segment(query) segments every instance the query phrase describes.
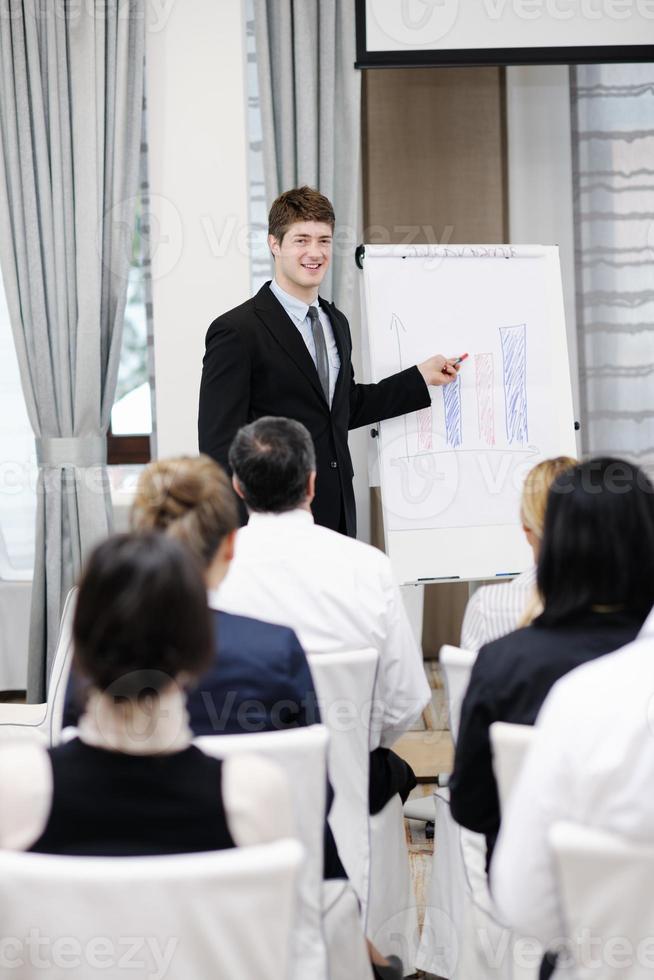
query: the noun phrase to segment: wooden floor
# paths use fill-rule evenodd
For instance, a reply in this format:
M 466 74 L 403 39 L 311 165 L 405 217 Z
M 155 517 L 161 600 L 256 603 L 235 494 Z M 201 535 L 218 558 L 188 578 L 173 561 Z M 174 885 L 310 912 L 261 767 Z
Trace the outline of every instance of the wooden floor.
M 410 764 L 420 781 L 434 782 L 439 773 L 448 773 L 452 772 L 453 754 L 453 747 L 448 728 L 447 707 L 440 669 L 436 660 L 425 661 L 425 668 L 432 692 L 432 702 L 413 729 L 400 738 L 392 748 Z

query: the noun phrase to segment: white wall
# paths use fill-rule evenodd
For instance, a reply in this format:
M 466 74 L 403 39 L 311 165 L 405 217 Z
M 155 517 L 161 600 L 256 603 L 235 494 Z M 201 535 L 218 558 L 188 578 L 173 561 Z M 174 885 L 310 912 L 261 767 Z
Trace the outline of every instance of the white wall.
M 571 124 L 570 110 L 569 70 L 566 66 L 507 67 L 506 76 L 508 167 L 509 240 L 512 244 L 558 244 L 560 249 L 569 356 L 575 417 L 579 419 L 579 389 L 576 324 Z
M 152 255 L 158 455 L 197 453 L 197 423 L 198 395 L 205 335 L 211 319 L 247 299 L 250 293 L 248 243 L 245 17 L 242 0 L 185 0 L 167 5 L 168 19 L 155 19 L 159 5 L 148 4 L 147 75 L 149 165 L 151 193 Z

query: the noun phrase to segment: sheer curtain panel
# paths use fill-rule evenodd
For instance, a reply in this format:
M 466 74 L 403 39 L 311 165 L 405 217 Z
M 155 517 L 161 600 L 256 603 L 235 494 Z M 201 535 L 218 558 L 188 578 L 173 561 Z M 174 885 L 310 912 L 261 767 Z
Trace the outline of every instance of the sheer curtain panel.
M 654 473 L 654 183 L 654 68 L 653 64 L 581 65 L 572 70 L 572 90 L 576 244 L 577 295 L 583 444 L 586 453 L 628 457 Z

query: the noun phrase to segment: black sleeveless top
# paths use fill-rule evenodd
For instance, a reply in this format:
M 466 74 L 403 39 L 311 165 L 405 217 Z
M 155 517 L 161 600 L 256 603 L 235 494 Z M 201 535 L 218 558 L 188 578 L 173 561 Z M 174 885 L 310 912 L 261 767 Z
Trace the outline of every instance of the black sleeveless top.
M 43 834 L 29 849 L 35 852 L 67 855 L 114 856 L 159 855 L 217 850 L 236 846 L 228 828 L 222 797 L 222 761 L 207 756 L 194 746 L 173 754 L 138 756 L 93 747 L 77 739 L 49 751 L 53 775 L 53 794 L 49 818 Z

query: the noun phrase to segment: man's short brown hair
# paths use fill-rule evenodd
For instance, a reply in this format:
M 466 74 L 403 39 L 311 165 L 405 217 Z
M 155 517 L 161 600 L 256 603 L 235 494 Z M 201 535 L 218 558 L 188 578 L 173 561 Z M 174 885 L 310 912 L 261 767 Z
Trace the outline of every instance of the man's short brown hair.
M 283 192 L 273 203 L 269 213 L 269 223 L 268 232 L 281 243 L 285 234 L 293 223 L 303 221 L 310 221 L 323 222 L 329 224 L 333 230 L 335 223 L 335 217 L 332 204 L 327 198 L 314 188 L 306 185 Z

